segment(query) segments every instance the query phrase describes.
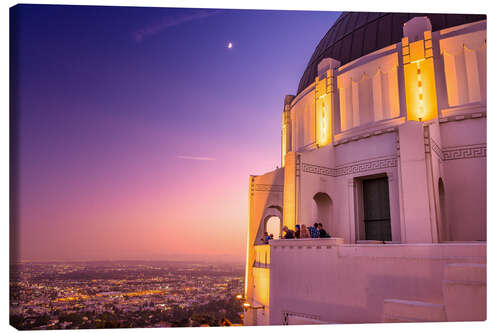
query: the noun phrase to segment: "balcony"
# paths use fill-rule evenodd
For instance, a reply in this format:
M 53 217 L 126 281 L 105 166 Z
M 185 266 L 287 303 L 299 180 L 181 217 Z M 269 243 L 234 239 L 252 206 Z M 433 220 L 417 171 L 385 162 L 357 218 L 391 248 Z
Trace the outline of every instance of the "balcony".
M 305 238 L 303 239 L 286 239 L 270 240 L 269 245 L 273 247 L 273 249 L 279 248 L 283 249 L 288 248 L 306 249 L 315 248 L 329 248 L 337 246 L 344 244 L 344 238 Z

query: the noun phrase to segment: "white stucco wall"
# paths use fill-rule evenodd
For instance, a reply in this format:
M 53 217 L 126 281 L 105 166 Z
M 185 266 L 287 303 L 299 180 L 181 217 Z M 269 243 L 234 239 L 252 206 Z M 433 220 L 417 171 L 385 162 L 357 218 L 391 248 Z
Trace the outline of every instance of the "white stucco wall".
M 423 244 L 362 245 L 358 244 L 346 244 L 336 245 L 337 239 L 330 240 L 280 240 L 271 243 L 271 265 L 270 276 L 272 293 L 270 299 L 270 324 L 282 324 L 283 312 L 287 311 L 311 315 L 321 321 L 332 323 L 353 323 L 382 322 L 383 299 L 393 298 L 441 302 L 445 264 L 469 262 L 485 263 L 486 247 L 485 243 Z

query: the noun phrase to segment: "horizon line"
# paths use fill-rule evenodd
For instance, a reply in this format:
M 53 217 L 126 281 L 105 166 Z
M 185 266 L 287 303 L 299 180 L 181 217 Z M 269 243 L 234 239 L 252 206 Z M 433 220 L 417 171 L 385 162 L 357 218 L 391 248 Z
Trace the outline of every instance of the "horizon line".
M 83 259 L 75 260 L 71 259 L 67 260 L 59 259 L 32 260 L 31 260 L 9 260 L 9 264 L 32 263 L 62 262 L 76 263 L 81 262 L 110 262 L 115 261 L 113 262 L 124 261 L 153 261 L 176 262 L 213 262 L 218 260 L 212 259 Z M 234 259 L 226 260 L 220 261 L 222 263 L 235 262 L 233 263 L 240 262 L 245 262 L 245 259 L 240 260 Z

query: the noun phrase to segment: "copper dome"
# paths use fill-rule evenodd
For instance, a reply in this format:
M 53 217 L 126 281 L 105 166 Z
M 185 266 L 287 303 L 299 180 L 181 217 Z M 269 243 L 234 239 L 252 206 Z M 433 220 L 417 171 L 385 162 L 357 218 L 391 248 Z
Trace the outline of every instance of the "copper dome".
M 312 83 L 317 75 L 317 65 L 323 58 L 333 58 L 340 61 L 342 65 L 372 52 L 400 41 L 403 35 L 403 24 L 412 18 L 418 16 L 426 16 L 430 19 L 433 31 L 486 19 L 486 15 L 464 14 L 439 14 L 417 13 L 390 13 L 368 12 L 343 12 L 319 43 L 311 57 L 299 83 L 297 95 Z

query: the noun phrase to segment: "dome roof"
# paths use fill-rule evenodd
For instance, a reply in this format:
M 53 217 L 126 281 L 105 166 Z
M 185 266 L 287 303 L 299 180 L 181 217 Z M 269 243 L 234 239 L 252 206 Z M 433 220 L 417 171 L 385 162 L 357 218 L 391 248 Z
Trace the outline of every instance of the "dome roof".
M 368 12 L 343 12 L 319 43 L 311 57 L 298 86 L 297 95 L 313 82 L 317 74 L 317 66 L 323 58 L 332 58 L 338 60 L 343 65 L 362 56 L 400 41 L 403 36 L 403 24 L 414 17 L 421 16 L 426 16 L 430 19 L 433 31 L 486 19 L 486 15 L 462 14 L 437 14 L 415 13 L 390 13 Z

